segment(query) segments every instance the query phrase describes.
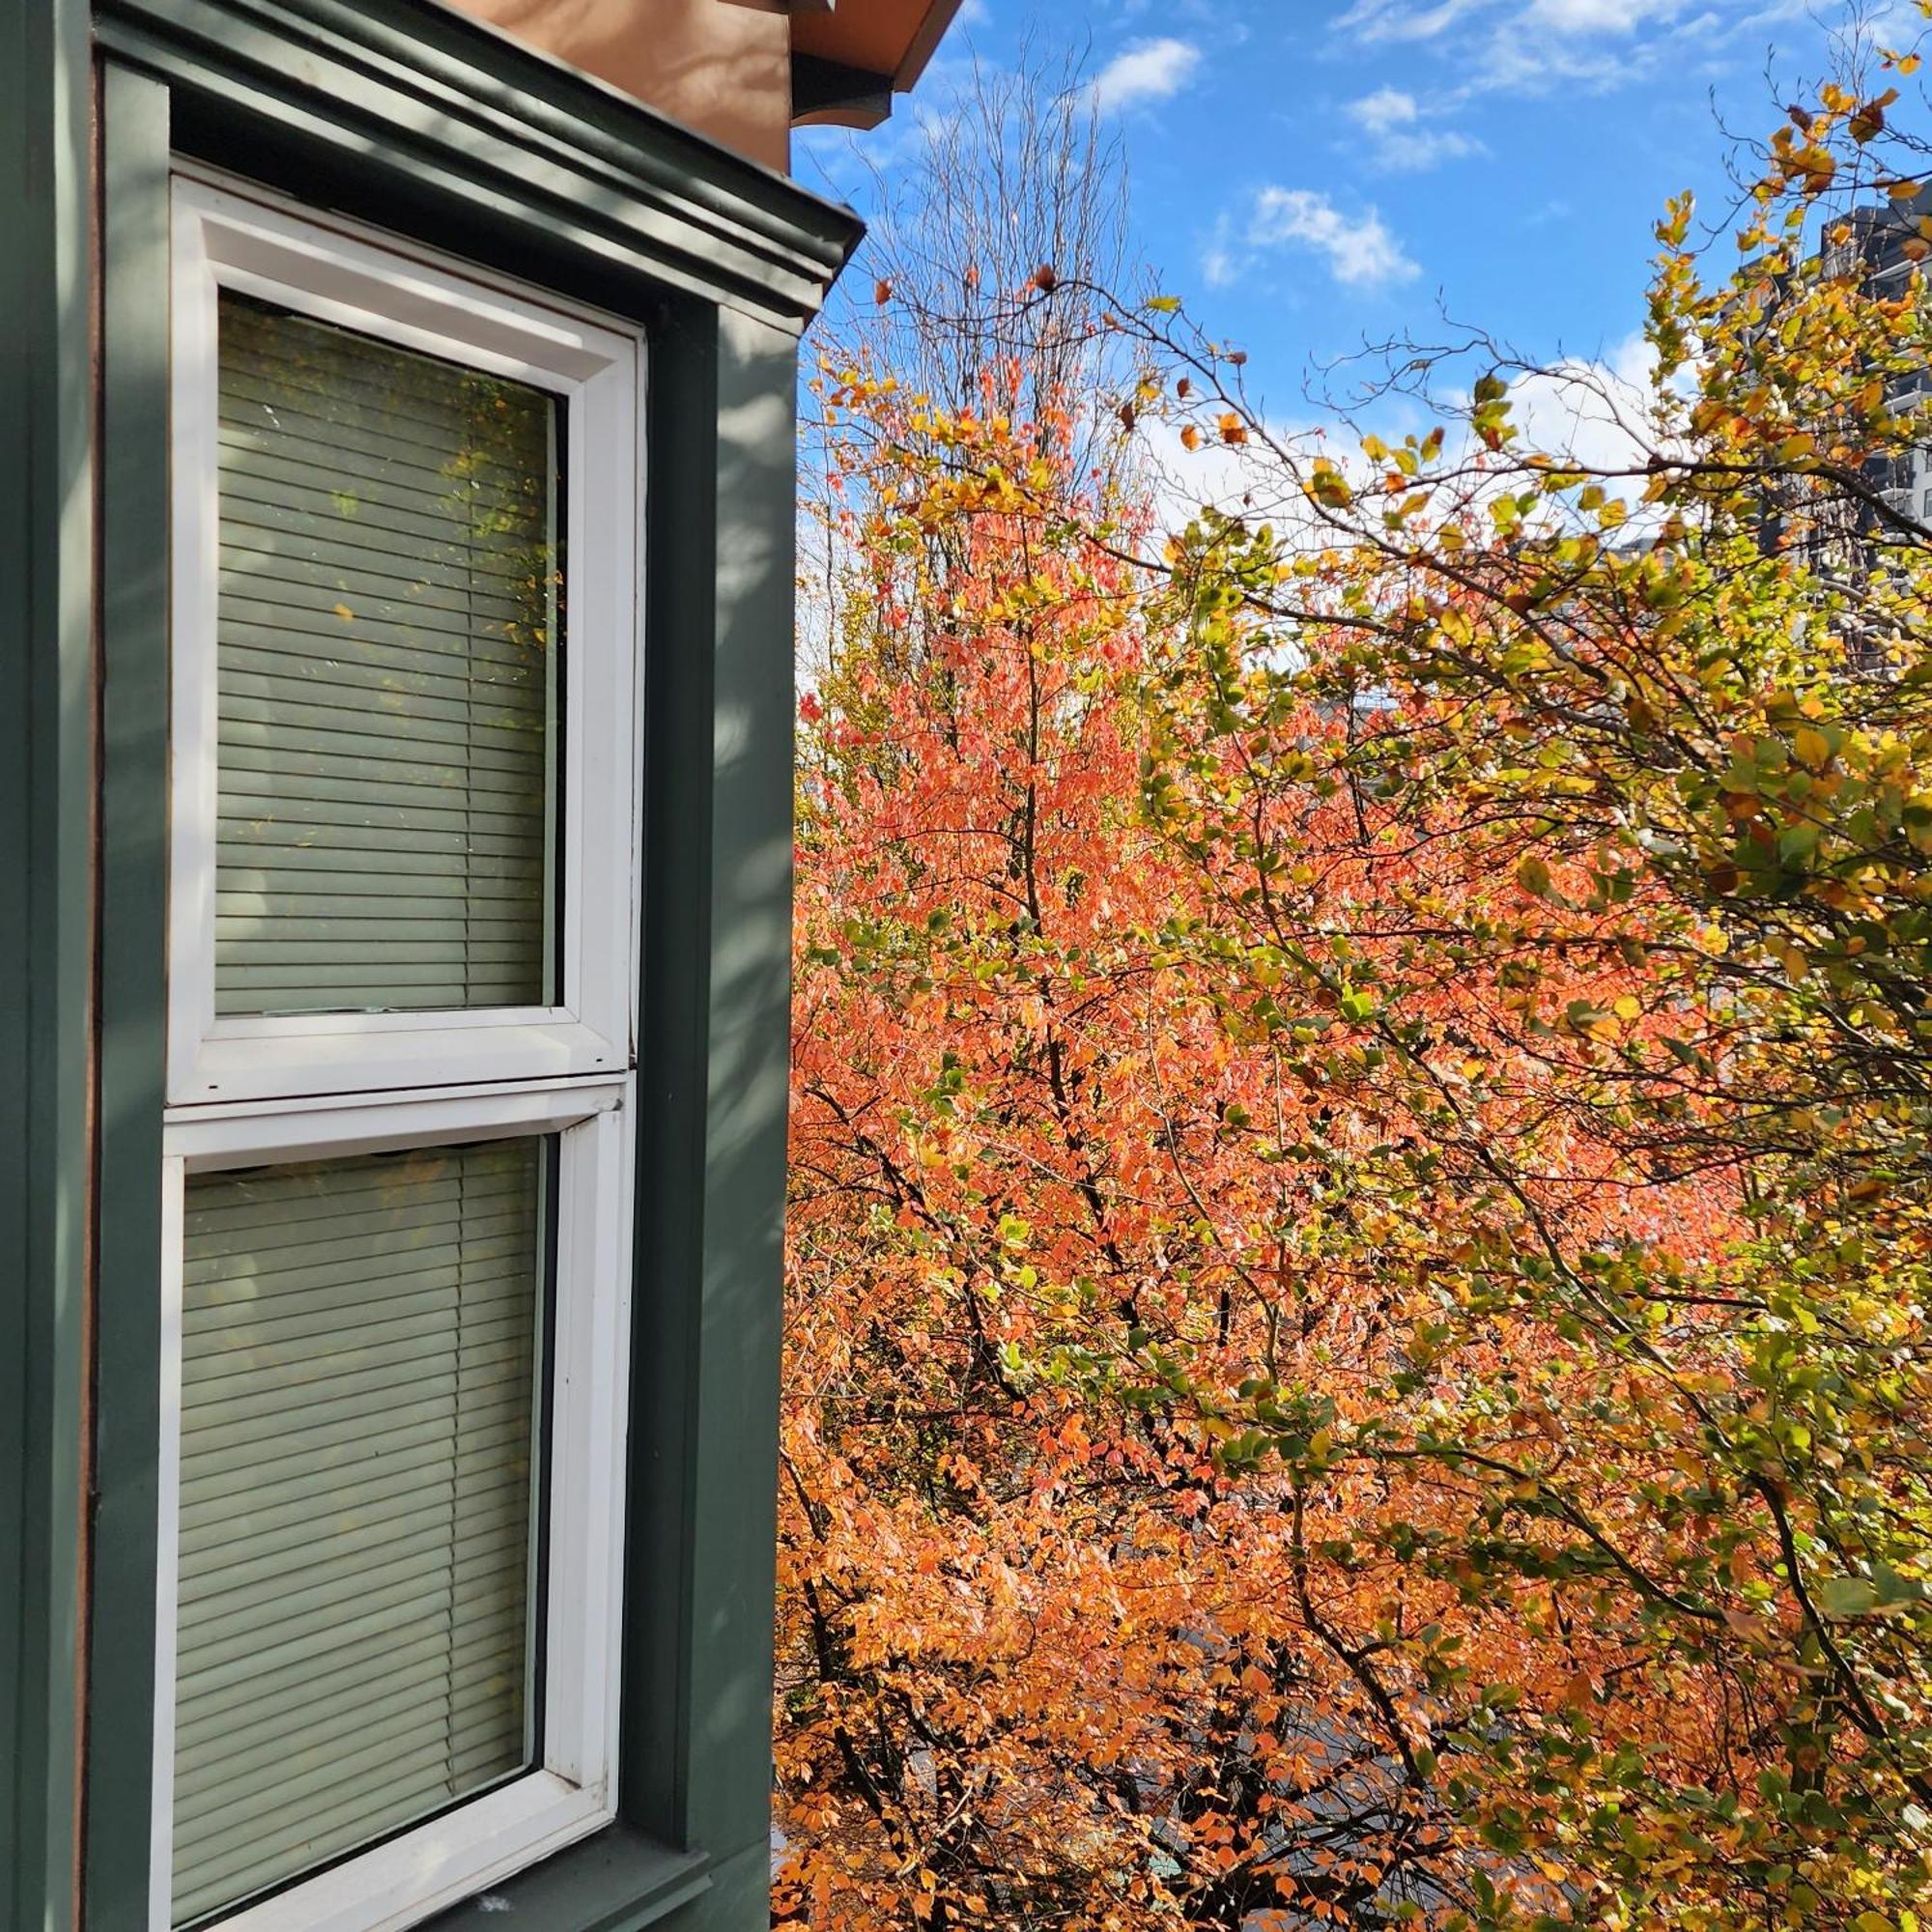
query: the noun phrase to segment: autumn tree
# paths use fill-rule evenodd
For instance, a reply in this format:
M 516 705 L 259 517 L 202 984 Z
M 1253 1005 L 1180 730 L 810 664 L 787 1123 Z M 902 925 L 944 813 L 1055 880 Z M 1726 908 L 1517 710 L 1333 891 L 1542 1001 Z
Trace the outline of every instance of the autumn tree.
M 856 1932 L 890 1926 L 1913 1926 L 1932 1896 L 1932 1561 L 1926 1301 L 1932 1259 L 1932 530 L 1886 483 L 1919 433 L 1901 398 L 1929 358 L 1921 157 L 1888 89 L 1833 83 L 1795 110 L 1756 158 L 1733 271 L 1714 272 L 1681 203 L 1660 224 L 1648 392 L 1514 364 L 1481 335 L 1463 403 L 1453 368 L 1397 370 L 1435 423 L 1404 439 L 1282 440 L 1232 354 L 1186 327 L 1172 303 L 1076 291 L 1139 369 L 1124 414 L 1161 414 L 1248 465 L 1235 497 L 1169 533 L 1119 473 L 1076 472 L 1053 420 L 923 397 L 876 371 L 844 371 L 855 597 L 830 701 L 806 718 L 781 1749 L 786 1922 Z M 1535 447 L 1524 402 L 1566 381 L 1617 430 L 1609 455 Z M 1059 274 L 1005 292 L 1022 314 L 1076 293 Z M 888 641 L 915 620 L 933 639 L 917 677 Z
M 1135 272 L 1128 238 L 1128 182 L 1122 139 L 1100 115 L 1084 56 L 1028 37 L 1003 67 L 973 60 L 949 98 L 915 116 L 914 156 L 894 180 L 872 170 L 871 190 L 879 205 L 861 270 L 842 288 L 815 334 L 825 367 L 927 399 L 929 412 L 895 414 L 890 433 L 929 459 L 952 415 L 1019 418 L 1065 446 L 1051 453 L 1063 472 L 1100 492 L 1119 487 L 1132 448 L 1117 434 L 1110 397 L 1138 373 L 1131 346 L 1099 327 L 1101 288 L 1125 287 Z M 816 383 L 807 390 L 801 550 L 806 560 L 803 656 L 822 688 L 833 691 L 847 654 L 832 634 L 863 605 L 864 570 L 855 570 L 843 489 L 865 443 L 887 429 L 872 412 L 839 407 L 840 384 Z M 915 603 L 891 634 L 871 625 L 867 652 L 910 667 L 924 651 L 928 612 Z M 959 541 L 954 521 L 925 520 L 920 540 L 936 560 Z M 1067 287 L 1053 304 L 1015 301 L 1043 273 Z

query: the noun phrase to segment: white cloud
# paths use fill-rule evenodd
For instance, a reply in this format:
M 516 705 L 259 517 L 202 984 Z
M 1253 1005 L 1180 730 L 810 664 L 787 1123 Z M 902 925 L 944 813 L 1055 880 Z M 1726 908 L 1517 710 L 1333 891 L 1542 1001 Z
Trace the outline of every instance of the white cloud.
M 1414 125 L 1420 119 L 1420 108 L 1414 95 L 1385 85 L 1374 93 L 1350 103 L 1347 112 L 1369 133 L 1379 135 Z
M 1655 416 L 1652 383 L 1657 352 L 1639 330 L 1618 343 L 1598 358 L 1568 357 L 1542 373 L 1518 380 L 1511 387 L 1512 416 L 1527 447 L 1573 459 L 1589 468 L 1609 470 L 1640 469 L 1662 434 Z
M 1481 142 L 1456 129 L 1429 125 L 1423 109 L 1413 95 L 1386 85 L 1348 104 L 1345 111 L 1368 138 L 1370 164 L 1381 172 L 1421 172 L 1450 160 L 1467 157 L 1487 152 Z
M 1106 110 L 1172 97 L 1185 85 L 1197 71 L 1202 57 L 1198 46 L 1171 36 L 1136 43 L 1116 56 L 1103 67 L 1093 84 L 1096 105 Z
M 1253 442 L 1236 447 L 1209 431 L 1190 449 L 1181 440 L 1181 421 L 1155 416 L 1142 418 L 1135 430 L 1137 452 L 1152 500 L 1158 529 L 1165 533 L 1179 533 L 1209 505 L 1228 515 L 1252 515 L 1285 534 L 1304 520 L 1306 505 L 1294 474 L 1273 452 Z M 1329 449 L 1324 432 L 1304 422 L 1265 417 L 1262 426 L 1275 448 L 1291 452 L 1297 467 Z
M 1682 0 L 1533 0 L 1528 10 L 1528 20 L 1563 34 L 1609 33 L 1627 36 L 1651 19 L 1671 20 L 1682 11 Z
M 1414 279 L 1421 270 L 1372 207 L 1348 214 L 1322 192 L 1269 186 L 1257 195 L 1246 240 L 1255 248 L 1303 246 L 1324 257 L 1335 281 L 1346 286 L 1370 288 Z
M 1356 0 L 1334 23 L 1338 29 L 1369 42 L 1416 42 L 1435 39 L 1456 25 L 1476 16 L 1487 17 L 1497 31 L 1547 29 L 1560 35 L 1629 34 L 1650 20 L 1668 21 L 1683 11 L 1684 0 Z
M 1208 286 L 1216 289 L 1230 286 L 1237 279 L 1241 264 L 1234 252 L 1218 235 L 1203 256 L 1203 274 Z
M 1325 424 L 1261 412 L 1262 440 L 1232 447 L 1214 434 L 1217 402 L 1205 403 L 1192 418 L 1202 433 L 1191 449 L 1181 440 L 1181 416 L 1144 415 L 1134 430 L 1161 526 L 1179 530 L 1204 503 L 1270 524 L 1290 549 L 1330 542 L 1328 526 L 1310 515 L 1297 479 L 1317 456 L 1336 463 L 1359 494 L 1372 490 L 1387 466 L 1367 459 L 1355 439 L 1372 427 L 1390 444 L 1439 421 L 1451 431 L 1438 511 L 1480 512 L 1497 494 L 1520 489 L 1520 476 L 1505 463 L 1498 468 L 1458 418 L 1470 403 L 1467 391 L 1444 386 L 1438 409 L 1384 396 L 1366 422 L 1331 416 Z M 1607 487 L 1629 503 L 1631 537 L 1654 524 L 1658 514 L 1639 503 L 1640 484 L 1652 450 L 1671 448 L 1674 432 L 1655 394 L 1656 353 L 1639 330 L 1591 355 L 1568 355 L 1542 371 L 1512 376 L 1509 394 L 1517 455 L 1534 451 L 1571 460 L 1612 478 Z M 1566 512 L 1553 502 L 1546 514 L 1559 521 Z
M 1416 4 L 1416 0 L 1358 0 L 1334 22 L 1337 28 L 1369 42 L 1434 40 L 1466 15 L 1481 9 L 1486 0 L 1426 0 L 1426 4 Z
M 1536 95 L 1563 87 L 1606 91 L 1645 80 L 1672 62 L 1707 64 L 1727 48 L 1804 11 L 1810 0 L 1733 0 L 1725 8 L 1697 7 L 1692 0 L 1353 0 L 1330 22 L 1335 32 L 1363 45 L 1441 42 L 1443 53 L 1463 70 L 1462 96 L 1503 91 Z

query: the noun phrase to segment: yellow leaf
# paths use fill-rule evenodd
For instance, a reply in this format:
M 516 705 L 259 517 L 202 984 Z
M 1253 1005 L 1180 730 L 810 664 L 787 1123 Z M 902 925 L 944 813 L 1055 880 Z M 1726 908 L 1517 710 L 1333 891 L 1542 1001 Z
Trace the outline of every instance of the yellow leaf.
M 352 621 L 355 613 L 347 605 L 339 603 L 333 607 L 333 613 L 345 621 Z
M 1864 103 L 1848 119 L 1847 128 L 1855 142 L 1863 146 L 1885 130 L 1885 100 L 1875 99 Z
M 1642 1010 L 1641 1003 L 1633 995 L 1627 994 L 1619 997 L 1615 1002 L 1613 1009 L 1618 1017 L 1627 1021 L 1633 1021 L 1640 1017 Z

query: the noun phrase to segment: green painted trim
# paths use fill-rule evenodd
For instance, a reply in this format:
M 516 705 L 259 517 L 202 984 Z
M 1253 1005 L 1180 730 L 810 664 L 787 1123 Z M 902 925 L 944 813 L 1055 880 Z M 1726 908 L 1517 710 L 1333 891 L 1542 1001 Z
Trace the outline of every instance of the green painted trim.
M 748 1854 L 768 1861 L 783 1197 L 789 1026 L 793 685 L 795 344 L 780 329 L 714 310 L 670 322 L 654 338 L 651 445 L 661 466 L 674 460 L 709 474 L 712 487 L 651 493 L 650 577 L 646 824 L 675 824 L 679 838 L 652 845 L 647 862 L 639 1167 L 640 1217 L 634 1388 L 638 1413 L 664 1420 L 667 1450 L 635 1466 L 628 1561 L 623 1807 L 646 1831 L 729 1862 Z M 759 1932 L 768 1918 L 762 1862 L 755 1914 L 739 1911 L 723 1891 L 693 1910 L 719 1932 Z M 708 637 L 712 651 L 663 647 L 663 640 Z M 725 596 L 710 558 L 731 558 Z M 665 1283 L 697 1283 L 697 1294 L 666 1294 Z
M 620 1824 L 563 1855 L 516 1877 L 429 1922 L 428 1932 L 631 1932 L 657 1923 L 708 1892 L 712 1882 L 704 1856 L 671 1852 L 642 1833 Z
M 722 1861 L 752 1846 L 768 1849 L 792 899 L 793 646 L 796 371 L 792 344 L 779 329 L 728 312 L 719 316 L 717 557 L 729 560 L 730 595 L 718 601 L 713 668 L 707 1101 L 695 1496 L 693 1514 L 690 1777 L 685 1832 Z
M 90 1642 L 91 1702 L 101 1713 L 149 1713 L 154 1708 L 159 1355 L 161 1130 L 164 1092 L 169 680 L 169 347 L 165 290 L 169 257 L 169 101 L 165 86 L 108 64 L 101 81 L 103 242 L 101 306 L 101 905 L 99 942 L 99 1310 L 96 1349 L 94 1579 Z M 153 1765 L 152 1723 L 116 1719 L 95 1725 L 89 1753 L 86 1892 L 91 1925 L 145 1925 Z
M 410 197 L 435 209 L 435 225 L 461 252 L 512 240 L 554 257 L 576 254 L 655 295 L 668 286 L 766 315 L 798 330 L 816 310 L 862 231 L 856 217 L 610 89 L 431 0 L 99 0 L 102 47 L 167 79 L 175 89 L 175 136 L 183 149 L 285 185 L 310 203 L 333 194 L 352 207 L 373 144 L 394 195 L 396 160 L 407 161 Z M 356 211 L 384 220 L 384 205 Z
M 90 328 L 92 312 L 91 81 L 85 8 L 74 0 L 0 0 L 0 1921 L 27 1932 L 65 1932 L 75 1920 L 85 1374 L 92 906 L 92 744 L 94 714 Z
M 770 1886 L 771 1851 L 767 1844 L 748 1848 L 713 1870 L 709 1888 L 662 1923 L 661 1932 L 767 1932 L 770 1925 Z
M 719 553 L 717 311 L 693 302 L 673 307 L 651 336 L 646 450 L 654 478 L 685 466 L 695 487 L 646 489 L 644 824 L 647 828 L 642 903 L 633 1412 L 659 1420 L 662 1446 L 632 1464 L 626 1558 L 625 1702 L 619 1782 L 626 1815 L 668 1844 L 693 1844 L 686 1824 L 690 1757 L 690 1647 L 695 1609 L 690 1573 L 699 1440 L 696 1429 L 697 1284 L 703 1268 L 706 1052 L 710 992 L 712 750 L 715 735 L 712 654 L 688 642 L 712 636 L 717 619 Z M 662 824 L 679 828 L 675 839 L 649 836 Z M 665 1293 L 671 1283 L 694 1285 L 685 1293 Z

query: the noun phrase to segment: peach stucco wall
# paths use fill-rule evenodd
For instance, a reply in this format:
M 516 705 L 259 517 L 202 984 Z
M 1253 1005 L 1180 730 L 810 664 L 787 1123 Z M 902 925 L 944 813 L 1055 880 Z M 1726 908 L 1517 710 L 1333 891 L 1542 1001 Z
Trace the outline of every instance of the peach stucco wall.
M 784 14 L 728 0 L 450 0 L 463 11 L 484 18 L 528 43 L 618 87 L 685 125 L 773 168 L 786 169 L 789 157 L 789 21 Z

